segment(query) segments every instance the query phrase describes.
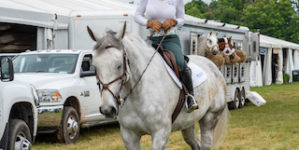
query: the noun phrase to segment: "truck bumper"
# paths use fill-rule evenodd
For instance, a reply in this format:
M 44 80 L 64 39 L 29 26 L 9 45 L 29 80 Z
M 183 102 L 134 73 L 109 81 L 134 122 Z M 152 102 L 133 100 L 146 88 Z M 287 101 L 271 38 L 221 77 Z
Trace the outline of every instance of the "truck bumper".
M 38 109 L 38 131 L 39 133 L 56 131 L 57 127 L 60 125 L 62 117 L 63 109 L 63 105 L 58 105 L 60 106 L 40 106 Z

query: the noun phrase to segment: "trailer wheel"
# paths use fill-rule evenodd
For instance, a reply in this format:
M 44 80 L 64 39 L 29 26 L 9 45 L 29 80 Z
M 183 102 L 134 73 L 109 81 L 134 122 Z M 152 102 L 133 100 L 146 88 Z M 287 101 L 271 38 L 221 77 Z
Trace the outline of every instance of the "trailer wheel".
M 245 90 L 244 87 L 240 93 L 240 101 L 239 108 L 243 108 L 245 106 L 246 98 L 245 94 Z
M 12 119 L 9 123 L 9 134 L 8 149 L 11 150 L 31 150 L 32 145 L 31 144 L 31 134 L 28 126 L 23 120 L 17 119 Z
M 235 100 L 229 103 L 229 108 L 231 109 L 235 109 L 239 108 L 240 102 L 240 96 L 239 92 L 240 94 L 239 90 L 236 89 L 235 92 L 234 99 Z
M 59 141 L 68 144 L 75 143 L 77 140 L 79 136 L 80 129 L 79 120 L 79 116 L 77 112 L 73 107 L 69 106 L 65 106 L 63 110 L 63 114 L 61 124 L 59 128 L 58 129 L 57 137 Z

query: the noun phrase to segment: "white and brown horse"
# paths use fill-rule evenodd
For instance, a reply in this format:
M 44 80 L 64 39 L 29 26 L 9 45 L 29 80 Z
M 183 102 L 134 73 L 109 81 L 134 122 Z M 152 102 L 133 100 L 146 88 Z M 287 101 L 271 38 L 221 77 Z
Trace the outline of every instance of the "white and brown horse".
M 209 78 L 201 85 L 194 89 L 195 97 L 200 108 L 188 114 L 184 106 L 175 122 L 172 125 L 172 114 L 176 106 L 178 99 L 180 90 L 170 76 L 164 66 L 162 59 L 156 51 L 138 36 L 133 34 L 125 34 L 125 25 L 124 29 L 118 33 L 111 31 L 106 32 L 106 35 L 99 37 L 88 27 L 89 36 L 97 43 L 94 48 L 95 54 L 93 61 L 97 71 L 97 76 L 102 86 L 102 93 L 101 98 L 103 102 L 99 110 L 108 117 L 117 117 L 120 124 L 121 134 L 127 150 L 140 150 L 140 139 L 142 135 L 148 134 L 152 136 L 152 150 L 162 150 L 166 149 L 169 137 L 172 131 L 181 130 L 185 141 L 195 150 L 204 149 L 202 150 L 211 149 L 214 138 L 214 130 L 218 121 L 220 131 L 226 130 L 227 113 L 228 114 L 226 102 L 226 85 L 221 73 L 218 69 L 212 62 L 205 58 L 200 56 L 189 56 L 190 60 L 203 69 Z M 197 139 L 195 128 L 196 122 L 200 122 L 201 140 Z M 120 101 L 119 97 L 125 99 Z

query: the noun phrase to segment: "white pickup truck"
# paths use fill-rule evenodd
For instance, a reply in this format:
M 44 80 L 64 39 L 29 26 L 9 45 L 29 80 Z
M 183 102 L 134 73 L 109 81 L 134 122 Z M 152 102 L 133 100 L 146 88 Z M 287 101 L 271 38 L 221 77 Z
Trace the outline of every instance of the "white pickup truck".
M 27 84 L 14 80 L 14 76 L 13 67 L 12 61 L 7 57 L 2 57 L 0 60 L 0 108 L 0 149 L 7 150 L 27 150 L 31 149 L 31 144 L 34 140 L 36 135 L 37 127 L 37 112 L 36 105 L 38 97 L 37 98 L 36 90 L 31 86 Z
M 57 137 L 61 142 L 68 143 L 73 143 L 77 141 L 79 135 L 80 127 L 88 127 L 99 124 L 114 122 L 117 120 L 107 120 L 99 111 L 99 107 L 101 103 L 101 97 L 95 74 L 95 67 L 91 65 L 92 58 L 93 54 L 92 50 L 45 50 L 41 51 L 24 52 L 13 59 L 15 74 L 15 79 L 19 81 L 26 82 L 32 84 L 36 89 L 39 101 L 38 112 L 38 133 L 53 132 L 57 132 Z

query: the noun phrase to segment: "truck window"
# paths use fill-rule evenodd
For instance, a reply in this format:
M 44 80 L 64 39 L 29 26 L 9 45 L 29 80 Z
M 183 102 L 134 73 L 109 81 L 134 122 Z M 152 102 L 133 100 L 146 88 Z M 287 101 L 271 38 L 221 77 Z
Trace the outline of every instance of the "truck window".
M 83 60 L 81 66 L 82 71 L 90 71 L 90 68 L 92 59 L 92 55 L 90 54 L 86 55 L 83 57 Z
M 13 60 L 14 68 L 15 73 L 35 73 L 39 72 L 46 73 L 56 73 L 69 74 L 74 73 L 78 56 L 77 54 L 33 54 L 29 55 L 22 55 L 18 56 Z

